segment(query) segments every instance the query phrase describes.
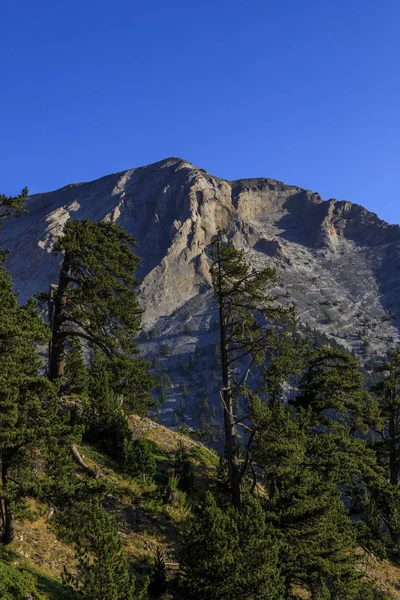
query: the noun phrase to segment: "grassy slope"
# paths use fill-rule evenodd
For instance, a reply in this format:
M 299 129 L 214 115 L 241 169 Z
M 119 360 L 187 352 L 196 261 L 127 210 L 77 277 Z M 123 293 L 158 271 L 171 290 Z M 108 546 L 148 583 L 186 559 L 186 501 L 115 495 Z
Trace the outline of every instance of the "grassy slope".
M 120 473 L 115 462 L 97 448 L 87 445 L 80 446 L 80 451 L 86 463 L 95 469 L 100 477 L 107 482 L 109 490 L 106 500 L 107 509 L 117 518 L 126 553 L 142 573 L 146 574 L 151 567 L 157 547 L 162 548 L 171 581 L 177 572 L 176 546 L 183 521 L 190 512 L 190 502 L 177 507 L 165 506 L 162 497 L 162 484 L 172 470 L 173 453 L 180 438 L 190 447 L 195 467 L 195 496 L 200 494 L 215 476 L 218 457 L 214 452 L 187 437 L 174 432 L 147 419 L 132 417 L 130 423 L 135 438 L 145 437 L 153 442 L 158 466 L 158 474 L 155 482 L 146 482 L 138 478 L 133 479 Z M 28 500 L 30 517 L 16 522 L 16 538 L 12 549 L 0 555 L 0 559 L 22 572 L 30 572 L 43 600 L 66 600 L 70 598 L 60 583 L 63 567 L 74 568 L 74 551 L 72 546 L 57 538 L 47 507 Z
M 200 495 L 204 488 L 215 479 L 218 458 L 216 454 L 199 443 L 146 419 L 131 417 L 130 422 L 134 437 L 145 437 L 153 442 L 157 459 L 159 473 L 155 483 L 130 478 L 118 472 L 115 463 L 97 448 L 86 445 L 80 448 L 87 464 L 95 469 L 108 484 L 107 508 L 117 518 L 126 553 L 143 574 L 147 573 L 153 561 L 156 548 L 160 547 L 164 553 L 170 580 L 174 578 L 178 567 L 176 549 L 183 520 L 190 511 L 190 503 L 177 507 L 166 506 L 162 499 L 162 488 L 159 484 L 172 469 L 173 452 L 180 437 L 190 447 L 195 465 L 196 478 L 194 495 Z M 30 573 L 43 600 L 70 600 L 60 582 L 61 574 L 64 564 L 73 570 L 74 552 L 72 547 L 57 538 L 49 518 L 47 507 L 30 503 L 31 518 L 16 522 L 16 541 L 12 550 L 3 551 L 0 558 L 21 571 Z M 400 599 L 400 569 L 389 562 L 362 555 L 360 559 L 360 567 L 377 583 L 378 589 L 388 594 L 385 598 Z

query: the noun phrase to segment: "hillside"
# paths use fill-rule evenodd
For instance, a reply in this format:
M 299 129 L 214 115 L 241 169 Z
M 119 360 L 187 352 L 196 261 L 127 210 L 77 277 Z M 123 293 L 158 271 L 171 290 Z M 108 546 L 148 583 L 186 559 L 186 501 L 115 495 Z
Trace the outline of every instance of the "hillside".
M 106 485 L 105 509 L 116 518 L 126 554 L 143 576 L 151 572 L 157 547 L 161 550 L 165 559 L 171 591 L 175 598 L 174 583 L 178 566 L 176 552 L 183 521 L 191 512 L 191 502 L 184 496 L 177 506 L 169 506 L 164 503 L 162 493 L 169 474 L 173 469 L 174 453 L 180 439 L 189 448 L 195 471 L 195 489 L 193 499 L 199 498 L 204 488 L 214 481 L 218 462 L 217 455 L 205 447 L 185 436 L 173 432 L 147 419 L 131 417 L 130 422 L 133 438 L 145 438 L 152 442 L 157 461 L 157 474 L 154 481 L 146 482 L 139 478 L 132 478 L 120 473 L 116 463 L 97 447 L 82 445 L 80 450 L 87 464 L 97 471 L 99 481 Z M 69 596 L 61 584 L 61 576 L 64 566 L 73 570 L 75 560 L 72 544 L 61 535 L 49 506 L 38 504 L 28 499 L 25 517 L 16 523 L 16 539 L 12 550 L 3 549 L 0 560 L 17 568 L 22 572 L 30 574 L 46 600 L 68 600 Z
M 88 465 L 96 470 L 100 480 L 106 484 L 108 491 L 106 498 L 106 510 L 117 518 L 118 527 L 123 540 L 124 550 L 141 575 L 151 574 L 157 548 L 161 550 L 166 562 L 168 577 L 168 598 L 178 598 L 175 581 L 179 566 L 177 553 L 184 520 L 191 513 L 191 500 L 186 499 L 177 506 L 169 506 L 164 503 L 161 496 L 167 473 L 171 471 L 173 463 L 173 453 L 180 439 L 189 447 L 195 469 L 195 487 L 191 499 L 198 500 L 205 487 L 216 483 L 217 455 L 199 443 L 146 419 L 132 417 L 130 423 L 134 437 L 143 437 L 153 442 L 158 466 L 158 473 L 154 482 L 147 483 L 138 478 L 130 478 L 120 472 L 114 462 L 98 448 L 84 444 L 80 449 Z M 42 600 L 69 600 L 70 596 L 61 584 L 61 574 L 64 566 L 74 569 L 74 547 L 61 536 L 47 505 L 36 504 L 28 500 L 29 509 L 24 519 L 17 522 L 16 540 L 12 550 L 4 549 L 0 557 L 0 566 L 5 563 L 15 579 L 20 572 L 35 584 Z M 376 584 L 377 590 L 387 593 L 392 600 L 400 599 L 398 583 L 400 579 L 400 569 L 388 561 L 379 559 L 360 550 L 359 568 Z M 308 598 L 300 591 L 301 597 Z

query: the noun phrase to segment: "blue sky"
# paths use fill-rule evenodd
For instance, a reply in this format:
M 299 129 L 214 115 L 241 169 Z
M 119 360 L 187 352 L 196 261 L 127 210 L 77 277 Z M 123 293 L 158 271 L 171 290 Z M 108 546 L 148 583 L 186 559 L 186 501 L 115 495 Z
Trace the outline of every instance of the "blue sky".
M 266 176 L 320 192 L 323 198 L 347 199 L 362 204 L 390 222 L 400 222 L 400 199 L 398 181 L 400 157 L 400 2 L 396 0 L 179 0 L 162 1 L 106 0 L 5 0 L 0 3 L 0 193 L 15 194 L 26 184 L 31 192 L 51 190 L 68 183 L 94 179 L 105 174 L 153 162 L 169 156 L 179 156 L 226 179 Z

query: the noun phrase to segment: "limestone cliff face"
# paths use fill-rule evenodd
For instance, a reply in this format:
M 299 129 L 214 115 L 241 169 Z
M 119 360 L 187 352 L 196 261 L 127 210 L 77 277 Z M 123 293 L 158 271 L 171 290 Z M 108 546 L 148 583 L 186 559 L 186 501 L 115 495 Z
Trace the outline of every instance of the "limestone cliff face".
M 282 280 L 282 299 L 295 300 L 301 321 L 337 339 L 346 346 L 362 353 L 365 359 L 384 351 L 398 339 L 400 304 L 398 297 L 400 282 L 400 227 L 389 225 L 358 205 L 334 200 L 325 201 L 317 194 L 270 179 L 253 179 L 230 182 L 210 175 L 183 160 L 172 158 L 148 166 L 110 175 L 93 182 L 66 186 L 59 190 L 30 197 L 27 205 L 29 213 L 7 223 L 0 233 L 0 245 L 11 250 L 7 263 L 22 299 L 56 281 L 59 259 L 52 256 L 51 250 L 65 223 L 70 218 L 114 221 L 124 227 L 138 239 L 142 266 L 139 276 L 142 280 L 141 299 L 146 309 L 144 321 L 147 328 L 156 326 L 160 335 L 171 339 L 172 351 L 178 354 L 208 332 L 213 312 L 207 263 L 203 250 L 219 227 L 224 227 L 238 246 L 243 247 L 255 266 L 275 265 Z M 193 324 L 193 336 L 189 339 L 182 331 L 187 320 Z

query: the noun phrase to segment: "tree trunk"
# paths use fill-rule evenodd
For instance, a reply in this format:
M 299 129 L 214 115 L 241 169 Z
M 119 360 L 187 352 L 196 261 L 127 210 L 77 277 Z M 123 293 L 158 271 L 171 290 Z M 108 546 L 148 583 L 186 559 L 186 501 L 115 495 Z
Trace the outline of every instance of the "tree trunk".
M 6 545 L 11 543 L 14 539 L 15 535 L 14 526 L 14 518 L 12 510 L 12 505 L 10 501 L 6 496 L 4 500 L 3 521 L 2 544 Z M 2 487 L 7 495 L 8 473 L 9 468 L 6 460 L 2 459 Z
M 54 295 L 53 312 L 52 310 L 51 321 L 52 335 L 49 350 L 49 376 L 52 381 L 63 379 L 64 374 L 65 361 L 64 358 L 64 337 L 60 335 L 62 330 L 62 326 L 65 320 L 66 292 L 69 282 L 69 259 L 65 255 L 61 269 L 58 287 Z
M 399 486 L 400 464 L 400 460 L 398 443 L 399 429 L 399 407 L 394 401 L 391 407 L 389 419 L 389 428 L 390 450 L 389 456 L 390 478 L 390 483 L 395 486 Z
M 223 390 L 222 394 L 224 417 L 225 441 L 225 451 L 227 462 L 231 489 L 232 501 L 233 506 L 239 507 L 241 503 L 240 480 L 240 474 L 238 457 L 237 452 L 237 434 L 233 411 L 233 401 L 229 371 L 227 335 L 226 330 L 221 285 L 219 285 L 218 295 L 219 305 L 220 337 L 221 365 Z M 219 279 L 220 284 L 222 279 Z

